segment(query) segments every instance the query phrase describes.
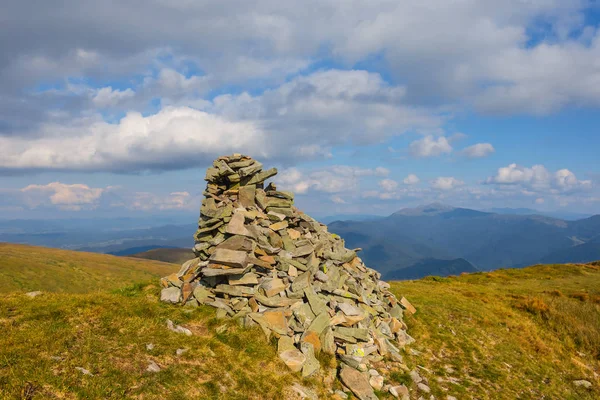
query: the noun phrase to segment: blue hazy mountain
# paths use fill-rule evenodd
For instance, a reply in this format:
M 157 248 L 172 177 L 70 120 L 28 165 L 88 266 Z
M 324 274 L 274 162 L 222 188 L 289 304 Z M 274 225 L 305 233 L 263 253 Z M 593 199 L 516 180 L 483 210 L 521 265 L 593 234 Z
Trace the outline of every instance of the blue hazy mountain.
M 577 213 L 566 211 L 555 211 L 547 212 L 526 208 L 490 208 L 492 209 L 481 210 L 483 211 L 501 214 L 526 215 L 540 215 L 560 219 L 572 221 L 588 218 L 593 215 L 589 214 Z
M 348 247 L 359 247 L 363 249 L 360 255 L 368 265 L 382 272 L 384 276 L 407 267 L 413 268 L 395 276 L 416 276 L 412 273 L 445 275 L 471 271 L 471 266 L 453 260 L 462 259 L 477 270 L 489 270 L 504 267 L 520 267 L 537 263 L 582 262 L 600 259 L 600 215 L 572 221 L 528 213 L 529 209 L 520 209 L 513 214 L 482 211 L 435 203 L 414 208 L 406 208 L 386 217 L 371 215 L 337 215 L 320 220 L 326 222 L 333 219 L 329 226 L 330 231 L 341 235 L 346 241 Z M 54 220 L 24 220 L 0 221 L 0 241 L 126 255 L 162 248 L 179 248 L 190 249 L 193 245 L 192 236 L 196 228 L 194 223 L 179 223 L 192 220 L 189 216 L 174 218 L 170 217 Z
M 385 274 L 415 265 L 420 261 L 428 259 L 447 260 L 464 259 L 479 270 L 488 270 L 506 267 L 518 267 L 537 263 L 543 260 L 547 263 L 582 259 L 578 254 L 583 253 L 586 259 L 593 256 L 593 245 L 577 247 L 595 241 L 600 233 L 600 215 L 574 221 L 569 221 L 538 215 L 521 215 L 492 213 L 434 203 L 420 207 L 403 209 L 387 217 L 373 221 L 340 221 L 329 224 L 329 230 L 343 237 L 349 247 L 359 247 L 363 249 L 361 256 L 368 265 Z

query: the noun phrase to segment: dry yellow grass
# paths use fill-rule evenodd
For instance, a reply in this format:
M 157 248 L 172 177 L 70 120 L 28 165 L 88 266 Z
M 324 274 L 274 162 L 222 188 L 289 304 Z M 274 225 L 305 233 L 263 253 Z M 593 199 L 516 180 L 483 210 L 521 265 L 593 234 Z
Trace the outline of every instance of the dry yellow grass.
M 417 368 L 429 379 L 433 393 L 440 399 L 449 394 L 458 398 L 497 399 L 600 399 L 600 304 L 596 300 L 600 294 L 600 266 L 591 265 L 546 265 L 445 278 L 426 278 L 421 280 L 392 283 L 392 290 L 409 298 L 419 311 L 407 320 L 411 335 L 418 339 L 413 348 L 421 352 L 417 355 L 406 354 L 408 366 Z M 582 379 L 592 382 L 593 389 L 577 388 L 572 382 Z M 402 372 L 398 371 L 397 379 L 406 379 Z
M 155 261 L 120 257 L 94 253 L 80 252 L 34 246 L 0 243 L 0 293 L 41 290 L 55 292 L 82 293 L 100 290 L 114 289 L 165 275 L 178 268 L 172 264 Z
M 322 377 L 306 381 L 288 370 L 277 358 L 274 345 L 265 339 L 260 330 L 240 328 L 235 322 L 215 320 L 213 309 L 206 307 L 192 309 L 159 303 L 155 278 L 177 270 L 178 265 L 37 247 L 0 244 L 0 294 L 0 307 L 0 398 L 17 399 L 85 398 L 184 399 L 281 399 L 293 394 L 290 387 L 294 381 L 311 388 L 326 399 L 327 390 Z M 392 282 L 392 289 L 399 296 L 405 296 L 419 309 L 416 315 L 405 318 L 410 332 L 417 342 L 403 353 L 406 365 L 428 379 L 433 394 L 440 400 L 450 395 L 460 399 L 600 399 L 600 265 L 537 265 L 519 270 L 504 270 L 445 278 L 431 277 L 416 281 Z M 420 395 L 405 369 L 397 368 L 385 372 L 388 383 L 407 383 L 416 399 Z M 167 318 L 189 327 L 195 334 L 190 337 L 170 332 L 166 327 Z M 590 380 L 592 389 L 574 387 L 573 380 Z M 31 300 L 22 292 L 40 289 L 47 292 Z M 157 374 L 145 371 L 151 360 L 162 368 Z M 324 371 L 331 371 L 331 360 L 322 359 Z M 76 367 L 87 368 L 94 376 L 83 375 Z M 189 348 L 185 355 L 175 355 L 178 348 Z M 146 350 L 147 343 L 154 343 L 154 350 Z M 59 293 L 68 291 L 87 292 L 83 294 Z

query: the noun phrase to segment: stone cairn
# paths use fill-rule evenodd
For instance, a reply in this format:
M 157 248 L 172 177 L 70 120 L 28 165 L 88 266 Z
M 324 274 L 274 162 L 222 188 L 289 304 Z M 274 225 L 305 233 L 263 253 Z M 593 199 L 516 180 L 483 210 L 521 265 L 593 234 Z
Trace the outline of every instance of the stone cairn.
M 396 361 L 403 360 L 398 349 L 414 340 L 406 333 L 402 309 L 414 310 L 405 298 L 400 301 L 389 291 L 389 284 L 380 280 L 380 273 L 365 266 L 356 253 L 361 249 L 347 250 L 341 237 L 327 231 L 327 227 L 294 207 L 294 193 L 278 190 L 272 182 L 265 187 L 266 180 L 276 175 L 276 168 L 263 170 L 261 163 L 247 156 L 235 154 L 218 158 L 206 172 L 207 183 L 193 250 L 197 258 L 185 262 L 179 272 L 161 279 L 161 301 L 194 305 L 205 304 L 217 308 L 217 316 L 237 318 L 246 326 L 259 325 L 268 337 L 278 337 L 278 355 L 288 367 L 306 377 L 318 373 L 320 366 L 314 355 L 320 352 L 335 355 L 341 363 L 340 379 L 360 398 L 373 398 L 371 386 L 366 372 L 371 364 L 388 357 Z

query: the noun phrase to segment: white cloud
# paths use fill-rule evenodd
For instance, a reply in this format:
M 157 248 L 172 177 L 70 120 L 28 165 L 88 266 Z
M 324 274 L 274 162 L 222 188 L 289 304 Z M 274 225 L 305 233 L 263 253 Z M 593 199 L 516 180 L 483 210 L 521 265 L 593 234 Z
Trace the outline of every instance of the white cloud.
M 135 93 L 132 89 L 128 88 L 124 90 L 113 89 L 109 86 L 98 89 L 92 100 L 95 105 L 99 107 L 112 107 L 118 105 L 118 103 L 124 100 L 129 99 L 135 96 Z
M 200 201 L 200 199 L 192 197 L 189 192 L 173 192 L 166 195 L 159 195 L 154 193 L 144 192 L 136 192 L 130 195 L 129 194 L 128 208 L 135 210 L 140 210 L 144 211 L 155 210 L 191 210 L 197 208 Z
M 394 190 L 398 187 L 398 183 L 394 180 L 390 179 L 384 179 L 380 181 L 379 182 L 379 186 L 384 190 L 388 192 L 390 192 Z
M 540 205 L 545 203 L 545 200 L 542 198 L 538 198 L 535 200 L 535 204 L 536 204 Z
M 447 191 L 445 190 L 451 190 L 457 187 L 464 185 L 464 181 L 459 180 L 453 177 L 439 177 L 431 181 L 431 187 L 435 189 Z
M 448 141 L 445 137 L 441 136 L 436 139 L 432 135 L 428 135 L 422 139 L 414 141 L 410 144 L 410 150 L 412 155 L 418 157 L 431 157 L 438 156 L 444 154 L 448 154 L 452 152 L 452 147 Z
M 330 197 L 331 201 L 336 204 L 347 204 L 347 202 L 345 199 L 338 195 L 335 195 Z
M 386 84 L 379 75 L 362 71 L 326 71 L 295 79 L 258 96 L 246 94 L 217 96 L 212 102 L 204 101 L 199 104 L 203 110 L 177 106 L 165 107 L 156 114 L 145 116 L 131 111 L 117 123 L 107 123 L 98 115 L 82 118 L 64 123 L 47 123 L 39 127 L 37 136 L 0 137 L 0 147 L 7 150 L 0 154 L 0 168 L 15 170 L 27 169 L 117 171 L 135 172 L 150 169 L 187 168 L 205 163 L 218 155 L 233 152 L 243 152 L 258 158 L 267 158 L 291 161 L 298 159 L 331 157 L 330 149 L 334 146 L 346 144 L 371 144 L 415 128 L 432 129 L 440 126 L 441 118 L 428 112 L 401 104 L 403 89 Z M 186 85 L 191 78 L 169 74 L 169 85 L 177 86 Z
M 50 204 L 66 210 L 79 210 L 85 208 L 95 208 L 99 200 L 103 193 L 111 188 L 92 188 L 84 184 L 66 184 L 58 182 L 53 182 L 45 185 L 29 185 L 19 190 L 23 195 L 23 201 L 28 207 L 33 208 Z
M 131 172 L 144 169 L 167 168 L 185 168 L 213 158 L 217 154 L 225 154 L 237 151 L 249 152 L 259 158 L 266 156 L 262 146 L 265 142 L 264 133 L 252 122 L 233 122 L 217 116 L 189 108 L 166 108 L 157 114 L 145 117 L 138 113 L 129 113 L 117 124 L 110 124 L 98 119 L 85 119 L 75 122 L 70 126 L 57 126 L 51 125 L 44 127 L 42 137 L 31 139 L 12 137 L 0 137 L 0 147 L 3 151 L 0 155 L 0 168 L 10 169 L 93 170 L 119 170 Z
M 489 177 L 485 182 L 489 184 L 508 185 L 519 185 L 531 190 L 531 193 L 544 192 L 553 192 L 555 193 L 589 189 L 592 185 L 591 180 L 579 180 L 569 169 L 562 169 L 552 173 L 546 169 L 544 165 L 535 165 L 530 168 L 519 166 L 513 163 L 506 167 L 499 168 L 495 176 Z
M 166 194 L 131 191 L 121 187 L 112 186 L 102 187 L 94 187 L 80 183 L 68 184 L 60 182 L 52 182 L 47 184 L 31 184 L 19 189 L 10 189 L 0 188 L 0 209 L 4 209 L 17 206 L 21 210 L 56 210 L 77 212 L 95 210 L 125 209 L 146 211 L 157 210 L 196 210 L 200 202 L 199 198 L 185 191 L 173 192 Z
M 420 179 L 414 174 L 409 174 L 403 181 L 404 184 L 409 185 L 414 185 L 419 183 L 420 181 Z
M 348 166 L 336 165 L 324 169 L 316 170 L 305 173 L 296 168 L 292 168 L 286 169 L 280 172 L 275 180 L 282 188 L 294 191 L 300 194 L 306 193 L 310 190 L 326 193 L 347 193 L 355 191 L 359 188 L 360 181 L 362 177 L 385 176 L 390 173 L 386 168 L 380 167 L 372 169 L 368 169 Z
M 597 107 L 600 103 L 600 73 L 598 69 L 600 33 L 596 22 L 584 15 L 593 5 L 587 0 L 496 1 L 492 0 L 449 2 L 445 0 L 431 0 L 426 2 L 377 0 L 344 2 L 333 0 L 318 1 L 318 7 L 309 2 L 287 2 L 286 8 L 270 0 L 224 2 L 208 8 L 202 2 L 178 1 L 155 1 L 136 8 L 134 17 L 129 3 L 107 5 L 90 0 L 71 0 L 58 12 L 47 4 L 32 6 L 29 1 L 10 2 L 2 10 L 10 23 L 4 27 L 3 36 L 20 38 L 4 44 L 0 78 L 4 115 L 15 114 L 9 125 L 18 125 L 23 116 L 8 112 L 37 97 L 28 90 L 42 82 L 92 78 L 94 82 L 129 81 L 134 85 L 137 77 L 150 75 L 150 71 L 163 71 L 158 79 L 174 90 L 193 87 L 201 93 L 208 78 L 211 88 L 226 89 L 234 84 L 242 90 L 276 86 L 328 59 L 346 67 L 380 54 L 391 81 L 407 83 L 396 91 L 406 105 L 425 104 L 476 107 L 484 112 L 547 113 L 569 105 Z M 31 21 L 32 12 L 45 16 L 44 23 L 26 31 L 21 28 Z M 121 23 L 118 35 L 111 27 L 125 18 L 134 23 Z M 43 114 L 49 104 L 40 102 L 34 112 Z M 377 127 L 381 120 L 373 118 L 364 124 Z M 172 99 L 167 104 L 187 105 Z M 236 30 L 227 21 L 237 21 Z M 76 110 L 88 115 L 90 109 Z M 89 43 L 90 47 L 82 48 L 80 43 Z
M 482 158 L 487 156 L 495 152 L 494 147 L 489 143 L 480 143 L 473 145 L 466 148 L 461 151 L 461 154 L 467 157 L 472 158 Z

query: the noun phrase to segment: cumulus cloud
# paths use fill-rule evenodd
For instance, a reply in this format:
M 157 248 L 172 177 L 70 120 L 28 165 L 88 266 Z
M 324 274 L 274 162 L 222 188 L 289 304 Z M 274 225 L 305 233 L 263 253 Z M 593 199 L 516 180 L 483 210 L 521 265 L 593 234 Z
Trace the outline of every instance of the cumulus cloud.
M 109 86 L 98 89 L 92 100 L 95 105 L 102 108 L 103 107 L 116 106 L 120 102 L 126 99 L 129 99 L 135 96 L 135 93 L 132 89 L 128 88 L 124 90 L 113 89 Z
M 187 192 L 173 192 L 166 195 L 160 195 L 148 192 L 136 192 L 127 197 L 130 197 L 128 207 L 134 210 L 150 211 L 151 210 L 189 210 L 197 208 L 197 206 L 200 200 L 192 196 Z
M 461 154 L 469 158 L 482 158 L 487 156 L 495 152 L 494 147 L 489 143 L 479 143 L 474 145 L 473 145 L 466 148 L 461 151 Z
M 17 189 L 0 188 L 0 210 L 12 207 L 17 207 L 21 210 L 32 210 L 36 209 L 70 211 L 76 212 L 93 210 L 126 209 L 140 211 L 167 210 L 196 210 L 200 200 L 198 196 L 194 196 L 185 191 L 164 194 L 147 192 L 141 192 L 115 186 L 99 187 L 92 187 L 86 184 L 78 183 L 71 184 L 59 182 L 53 182 L 46 184 L 33 184 Z
M 200 165 L 220 154 L 243 152 L 258 157 L 292 161 L 298 158 L 328 157 L 332 146 L 354 143 L 374 143 L 414 128 L 433 128 L 439 126 L 441 118 L 426 111 L 401 104 L 403 89 L 386 84 L 379 75 L 362 71 L 326 71 L 295 79 L 255 97 L 247 93 L 217 96 L 212 102 L 205 101 L 200 105 L 203 109 L 173 106 L 164 108 L 156 114 L 145 116 L 131 111 L 117 123 L 107 123 L 99 116 L 82 118 L 66 123 L 43 124 L 38 130 L 39 136 L 0 137 L 0 145 L 4 150 L 0 155 L 0 168 L 11 170 L 46 169 L 53 170 L 81 170 L 135 172 L 142 170 L 184 168 Z M 182 85 L 181 77 L 173 77 L 174 85 Z
M 116 115 L 143 113 L 149 131 L 157 131 L 152 117 L 191 107 L 226 122 L 258 132 L 273 154 L 285 153 L 282 157 L 328 157 L 336 145 L 377 143 L 407 131 L 440 134 L 448 117 L 439 111 L 473 106 L 484 112 L 547 113 L 569 105 L 600 106 L 599 31 L 583 15 L 590 3 L 584 0 L 523 2 L 519 0 L 448 3 L 442 0 L 432 0 L 426 4 L 405 0 L 394 3 L 384 0 L 350 2 L 321 1 L 318 7 L 307 7 L 304 2 L 291 2 L 283 8 L 268 0 L 226 2 L 209 8 L 189 1 L 153 2 L 140 7 L 133 2 L 107 5 L 89 0 L 70 0 L 59 10 L 27 0 L 7 4 L 2 11 L 8 17 L 1 29 L 2 37 L 19 37 L 19 41 L 4 41 L 0 63 L 0 136 L 20 138 L 14 143 L 1 142 L 10 151 L 49 145 L 44 163 L 3 158 L 0 168 L 129 170 L 185 166 L 197 159 L 180 155 L 180 141 L 171 134 L 159 135 L 175 142 L 174 152 L 153 134 L 132 147 L 162 147 L 163 157 L 153 163 L 154 152 L 127 153 L 128 163 L 121 162 L 123 154 L 110 154 L 114 150 L 99 144 L 95 132 L 99 129 L 122 132 L 106 135 L 117 142 L 139 136 L 137 132 L 123 132 L 117 123 L 103 128 L 97 110 L 112 107 L 111 123 Z M 429 136 L 410 145 L 414 155 L 425 158 L 452 152 L 453 137 Z M 368 60 L 374 55 L 381 55 L 384 75 L 367 71 L 316 70 L 323 60 L 332 60 L 343 68 Z M 18 143 L 26 138 L 53 135 L 67 137 L 67 151 L 85 149 L 75 164 L 73 154 L 63 154 L 51 138 L 47 144 L 35 139 L 30 143 Z M 183 129 L 181 135 L 195 151 L 195 137 L 213 129 L 197 123 L 184 124 L 178 119 Z M 86 90 L 54 89 L 63 82 L 95 82 Z M 31 21 L 31 9 L 40 15 L 51 15 L 33 29 L 24 32 L 22 27 Z M 482 146 L 465 154 L 490 154 Z M 221 21 L 233 21 L 239 25 L 235 31 Z M 232 143 L 211 148 L 235 148 Z M 82 47 L 82 43 L 94 43 L 93 48 Z M 118 32 L 109 27 L 119 24 Z
M 379 186 L 384 190 L 390 192 L 394 190 L 398 187 L 398 183 L 394 180 L 390 179 L 384 179 L 380 181 L 379 182 Z
M 305 173 L 296 168 L 291 168 L 281 171 L 277 177 L 276 182 L 283 188 L 291 190 L 301 194 L 306 193 L 310 190 L 326 193 L 345 193 L 355 191 L 359 188 L 360 181 L 362 177 L 385 176 L 389 174 L 389 170 L 382 167 L 371 169 L 337 165 L 324 169 L 316 170 Z
M 30 208 L 34 208 L 51 204 L 65 210 L 80 210 L 84 208 L 92 209 L 96 207 L 101 196 L 105 192 L 111 188 L 92 188 L 84 184 L 66 184 L 58 182 L 54 182 L 44 185 L 29 185 L 21 189 L 22 197 L 23 202 Z
M 136 82 L 158 70 L 160 86 L 176 91 L 218 89 L 220 94 L 235 85 L 243 88 L 272 87 L 329 59 L 343 66 L 354 65 L 380 54 L 391 80 L 406 83 L 402 90 L 406 104 L 448 105 L 473 105 L 484 112 L 547 113 L 569 105 L 597 107 L 600 103 L 598 53 L 600 30 L 584 13 L 593 5 L 587 0 L 501 1 L 486 0 L 451 3 L 444 0 L 433 0 L 426 2 L 377 0 L 345 2 L 326 0 L 313 7 L 301 1 L 289 2 L 284 8 L 269 0 L 242 1 L 234 0 L 207 7 L 202 3 L 184 1 L 140 3 L 134 0 L 109 5 L 90 0 L 67 0 L 59 11 L 49 4 L 25 0 L 8 2 L 3 8 L 2 37 L 16 37 L 20 40 L 3 41 L 0 63 L 0 112 L 7 128 L 22 130 L 22 115 L 43 123 L 50 101 L 40 101 L 34 89 L 41 83 L 65 81 L 71 78 L 96 82 Z M 21 28 L 31 22 L 32 12 L 47 16 L 32 29 Z M 76 114 L 90 110 L 81 108 L 76 99 L 70 99 L 67 108 Z M 235 29 L 222 21 L 237 21 Z M 377 126 L 380 121 L 376 118 L 369 122 Z
M 438 156 L 444 154 L 448 154 L 452 152 L 453 148 L 445 137 L 441 136 L 435 139 L 432 135 L 428 135 L 422 139 L 414 141 L 410 145 L 410 151 L 413 156 L 420 157 L 433 157 Z
M 331 201 L 336 204 L 347 204 L 347 202 L 345 199 L 338 195 L 335 195 L 330 197 Z
M 445 191 L 454 189 L 455 188 L 464 185 L 464 181 L 462 181 L 453 177 L 439 177 L 431 181 L 431 186 L 432 188 Z
M 414 174 L 409 174 L 403 181 L 404 184 L 409 185 L 414 185 L 419 183 L 420 181 L 420 179 Z
M 574 173 L 567 169 L 562 169 L 552 173 L 543 165 L 535 165 L 530 168 L 517 165 L 513 163 L 506 167 L 499 168 L 495 176 L 489 177 L 485 182 L 489 184 L 506 185 L 517 185 L 531 189 L 533 193 L 540 191 L 547 191 L 555 193 L 589 189 L 592 185 L 591 180 L 579 180 Z
M 243 150 L 260 157 L 266 155 L 261 145 L 265 143 L 264 133 L 252 122 L 233 122 L 211 114 L 189 108 L 166 108 L 157 114 L 145 117 L 138 113 L 129 113 L 117 124 L 109 124 L 98 118 L 77 120 L 70 126 L 46 126 L 43 131 L 44 136 L 33 139 L 14 137 L 0 137 L 0 167 L 9 170 L 25 170 L 29 169 L 123 171 L 133 172 L 145 169 L 163 169 L 193 167 L 212 158 L 216 154 L 224 154 Z

